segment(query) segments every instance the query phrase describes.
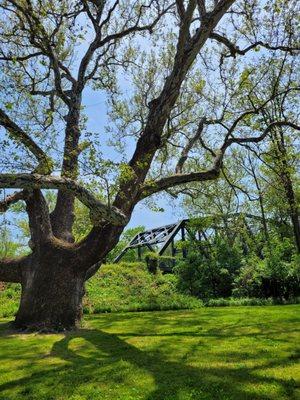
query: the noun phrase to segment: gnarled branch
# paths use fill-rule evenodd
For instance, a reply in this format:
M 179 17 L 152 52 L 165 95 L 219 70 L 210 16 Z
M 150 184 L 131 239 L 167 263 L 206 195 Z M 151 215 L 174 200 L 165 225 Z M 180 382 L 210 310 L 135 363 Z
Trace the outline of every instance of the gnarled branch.
M 41 173 L 42 172 L 46 174 L 50 173 L 51 171 L 52 164 L 50 159 L 44 152 L 28 134 L 20 127 L 14 122 L 11 119 L 4 111 L 5 110 L 0 109 L 0 125 L 4 127 L 10 134 L 12 138 L 21 143 L 35 156 L 39 163 L 38 167 L 37 167 L 36 171 Z
M 274 46 L 267 43 L 261 41 L 257 41 L 254 43 L 243 49 L 240 49 L 237 45 L 232 42 L 226 37 L 220 34 L 214 32 L 213 31 L 209 37 L 213 39 L 220 43 L 225 45 L 228 49 L 230 53 L 229 56 L 234 57 L 235 59 L 236 55 L 244 55 L 251 50 L 260 46 L 269 50 L 278 50 L 287 52 L 291 54 L 292 54 L 300 50 L 300 47 L 296 47 L 280 45 Z
M 205 118 L 201 118 L 200 122 L 196 131 L 195 135 L 191 137 L 188 141 L 186 145 L 183 149 L 180 157 L 175 168 L 176 173 L 181 173 L 185 162 L 187 160 L 189 152 L 193 147 L 202 134 L 204 126 Z
M 12 205 L 16 203 L 21 200 L 25 200 L 25 196 L 24 191 L 20 191 L 13 193 L 14 194 L 8 196 L 1 202 L 0 203 L 0 213 L 6 212 L 9 208 Z
M 0 281 L 6 282 L 21 283 L 22 281 L 22 267 L 26 258 L 27 257 L 21 257 L 23 258 L 13 259 L 0 259 Z
M 88 190 L 71 179 L 53 176 L 45 176 L 37 174 L 0 174 L 0 188 L 15 188 L 31 190 L 36 189 L 57 189 L 63 191 L 72 193 L 86 206 L 90 209 L 90 216 L 93 224 L 97 225 L 105 220 L 117 225 L 124 225 L 127 221 L 126 216 L 118 209 L 112 206 L 110 207 L 94 197 Z
M 224 143 L 219 150 L 215 152 L 216 154 L 212 167 L 205 171 L 192 172 L 184 174 L 176 174 L 162 178 L 153 182 L 145 182 L 141 191 L 140 200 L 145 198 L 151 195 L 179 185 L 194 182 L 206 181 L 216 179 L 220 174 L 224 156 L 227 149 L 233 144 L 258 143 L 265 139 L 266 137 L 273 128 L 281 126 L 287 126 L 300 131 L 300 126 L 292 122 L 286 121 L 275 121 L 268 125 L 261 135 L 253 137 L 230 137 L 226 136 Z

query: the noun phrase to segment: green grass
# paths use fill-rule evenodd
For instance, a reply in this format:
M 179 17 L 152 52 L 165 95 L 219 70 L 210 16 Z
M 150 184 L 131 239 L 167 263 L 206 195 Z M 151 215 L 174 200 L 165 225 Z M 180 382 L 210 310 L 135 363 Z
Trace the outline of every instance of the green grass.
M 193 297 L 178 292 L 177 285 L 177 280 L 176 276 L 169 274 L 164 275 L 160 272 L 154 275 L 148 272 L 145 264 L 140 262 L 136 263 L 129 263 L 109 264 L 103 265 L 95 276 L 87 282 L 86 289 L 86 295 L 84 301 L 84 313 L 88 314 L 92 314 L 104 312 L 133 311 L 141 311 L 190 309 L 194 309 L 203 306 L 202 301 Z
M 288 306 L 205 308 L 187 311 L 173 311 L 92 315 L 85 318 L 84 328 L 76 333 L 43 335 L 30 334 L 20 335 L 9 333 L 8 319 L 0 320 L 0 400 L 6 400 L 101 400 L 189 400 L 193 399 L 214 400 L 245 400 L 249 399 L 270 400 L 295 400 L 300 398 L 299 384 L 300 322 L 300 308 L 297 304 Z

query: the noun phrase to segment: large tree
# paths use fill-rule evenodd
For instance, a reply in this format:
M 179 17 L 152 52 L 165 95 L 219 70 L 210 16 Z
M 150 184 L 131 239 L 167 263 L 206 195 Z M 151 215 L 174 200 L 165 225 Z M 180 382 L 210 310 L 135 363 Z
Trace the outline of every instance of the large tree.
M 295 120 L 288 115 L 262 125 L 257 122 L 266 107 L 280 95 L 284 95 L 283 103 L 288 103 L 290 94 L 299 89 L 295 86 L 279 87 L 258 99 L 252 95 L 250 77 L 259 82 L 269 72 L 257 73 L 253 53 L 265 65 L 283 56 L 293 58 L 299 48 L 296 42 L 296 1 L 286 2 L 275 0 L 270 2 L 222 0 L 217 1 L 191 0 L 136 0 L 76 0 L 72 1 L 0 0 L 0 63 L 1 107 L 0 112 L 2 163 L 0 188 L 19 190 L 6 196 L 0 207 L 3 212 L 18 201 L 25 201 L 31 237 L 29 254 L 21 258 L 0 260 L 0 280 L 22 283 L 22 297 L 14 326 L 25 329 L 71 329 L 80 321 L 84 282 L 97 271 L 108 252 L 115 246 L 137 203 L 155 194 L 177 186 L 215 179 L 219 176 L 226 155 L 234 145 L 260 142 L 267 137 L 275 126 L 299 129 Z M 110 123 L 107 132 L 111 134 L 111 145 L 123 151 L 123 157 L 116 162 L 102 155 L 99 132 L 89 132 L 84 97 L 87 90 L 106 92 Z M 87 235 L 78 242 L 73 239 L 74 203 L 78 200 L 89 209 L 91 228 Z M 55 208 L 50 212 L 44 196 L 47 189 L 55 192 L 56 198 Z M 128 82 L 127 94 L 121 94 L 124 81 Z

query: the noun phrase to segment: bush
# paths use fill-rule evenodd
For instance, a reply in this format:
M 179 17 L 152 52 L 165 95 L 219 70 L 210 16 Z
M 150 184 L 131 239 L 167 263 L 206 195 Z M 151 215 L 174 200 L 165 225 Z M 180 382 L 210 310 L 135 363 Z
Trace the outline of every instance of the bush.
M 242 258 L 239 249 L 235 247 L 229 247 L 227 242 L 221 239 L 217 239 L 211 248 L 196 248 L 195 242 L 193 247 L 188 247 L 188 257 L 179 263 L 174 270 L 178 278 L 179 289 L 184 293 L 195 296 L 204 300 L 210 298 L 226 297 L 231 296 L 234 280 L 240 268 Z
M 18 309 L 21 287 L 19 284 L 5 284 L 5 289 L 0 291 L 0 317 L 3 318 L 15 315 Z
M 220 298 L 218 299 L 209 299 L 205 304 L 205 306 L 209 307 L 213 307 L 236 306 L 258 306 L 275 305 L 296 304 L 300 304 L 300 298 L 290 298 L 289 300 L 269 298 L 265 299 L 261 298 Z
M 177 289 L 177 278 L 173 275 L 164 275 L 159 271 L 155 275 L 148 272 L 146 266 L 142 263 L 121 263 L 119 264 L 113 264 L 103 265 L 100 270 L 86 285 L 86 296 L 84 300 L 84 313 L 91 313 L 109 312 L 124 311 L 141 311 L 160 310 L 183 309 L 196 308 L 201 307 L 202 303 L 198 300 L 192 297 L 179 293 Z
M 235 288 L 233 291 L 234 296 L 239 297 L 252 297 L 285 299 L 286 300 L 300 296 L 300 256 L 293 254 L 293 247 L 289 240 L 285 239 L 281 240 L 273 238 L 271 246 L 264 250 L 265 258 L 262 260 L 256 257 L 245 260 L 238 276 L 235 281 Z

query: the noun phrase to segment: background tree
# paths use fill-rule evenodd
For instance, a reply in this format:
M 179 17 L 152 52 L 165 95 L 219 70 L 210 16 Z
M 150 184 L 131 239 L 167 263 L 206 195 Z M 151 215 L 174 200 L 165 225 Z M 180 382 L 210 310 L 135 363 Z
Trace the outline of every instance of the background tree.
M 1 0 L 1 51 L 1 96 L 0 123 L 4 130 L 1 146 L 3 152 L 0 188 L 21 189 L 4 199 L 1 208 L 4 212 L 17 201 L 25 200 L 30 230 L 30 254 L 18 259 L 0 261 L 0 280 L 22 283 L 22 297 L 14 326 L 29 329 L 72 329 L 80 320 L 84 282 L 97 271 L 102 261 L 116 244 L 137 203 L 156 193 L 189 183 L 216 179 L 220 175 L 225 153 L 229 154 L 232 146 L 259 142 L 268 137 L 273 129 L 283 127 L 300 130 L 292 114 L 263 124 L 259 123 L 267 106 L 283 93 L 285 105 L 297 88 L 293 86 L 263 94 L 259 99 L 252 95 L 253 81 L 260 82 L 269 71 L 255 72 L 257 62 L 267 64 L 280 57 L 292 58 L 299 47 L 296 41 L 296 2 L 283 3 L 277 0 L 269 2 L 222 0 L 216 1 L 191 0 L 171 2 L 163 0 L 137 1 L 75 1 Z M 110 144 L 119 150 L 121 155 L 117 162 L 103 156 L 99 132 L 88 132 L 84 105 L 84 94 L 88 87 L 95 91 L 105 91 L 108 98 L 110 122 L 108 128 Z M 73 234 L 75 198 L 90 210 L 91 230 L 76 242 Z M 44 196 L 44 190 L 56 190 L 55 208 L 50 212 Z M 124 95 L 120 82 L 126 79 L 132 88 Z M 258 61 L 250 58 L 251 51 L 260 49 Z

